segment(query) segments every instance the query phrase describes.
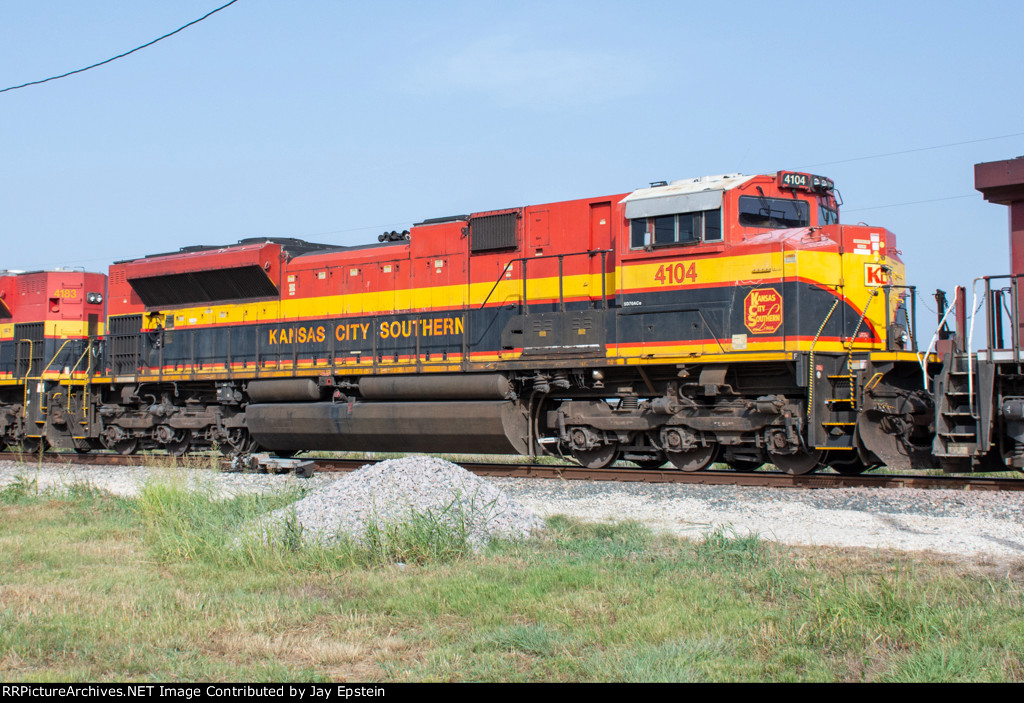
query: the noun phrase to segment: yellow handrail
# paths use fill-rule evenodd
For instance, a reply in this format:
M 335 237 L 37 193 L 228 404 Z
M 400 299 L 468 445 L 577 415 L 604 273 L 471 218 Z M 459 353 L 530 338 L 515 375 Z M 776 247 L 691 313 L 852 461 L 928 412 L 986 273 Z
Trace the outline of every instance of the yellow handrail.
M 41 379 L 43 374 L 47 373 L 46 372 L 54 362 L 63 350 L 71 340 L 65 340 L 55 353 L 51 359 L 44 367 L 40 376 Z

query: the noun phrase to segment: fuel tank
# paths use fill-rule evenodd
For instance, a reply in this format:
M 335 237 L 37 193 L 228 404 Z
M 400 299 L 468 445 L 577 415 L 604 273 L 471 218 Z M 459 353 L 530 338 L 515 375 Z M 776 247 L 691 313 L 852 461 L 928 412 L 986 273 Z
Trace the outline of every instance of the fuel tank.
M 251 405 L 246 410 L 246 424 L 252 436 L 266 450 L 394 451 L 399 452 L 522 454 L 528 453 L 528 416 L 522 404 L 511 401 L 407 402 L 352 402 L 345 403 L 322 402 L 314 403 L 270 403 Z

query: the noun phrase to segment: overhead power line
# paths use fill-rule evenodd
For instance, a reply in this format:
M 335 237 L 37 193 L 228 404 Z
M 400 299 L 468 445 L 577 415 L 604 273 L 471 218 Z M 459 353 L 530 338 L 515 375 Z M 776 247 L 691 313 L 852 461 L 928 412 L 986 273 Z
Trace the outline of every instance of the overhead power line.
M 847 213 L 864 211 L 904 206 L 960 199 L 969 198 L 977 198 L 979 194 L 970 194 L 923 200 L 875 206 L 859 208 L 854 208 L 850 209 L 844 208 L 842 213 Z
M 1010 134 L 976 139 L 931 146 L 912 149 L 846 159 L 827 162 L 822 162 L 800 167 L 800 169 L 822 166 L 840 164 L 906 154 L 946 148 L 989 141 L 1004 139 L 1021 136 L 1024 136 L 1024 132 L 1020 132 Z
M 63 78 L 102 66 L 141 50 L 178 33 L 189 27 L 202 21 L 233 4 L 239 0 L 231 0 L 225 4 L 209 12 L 205 15 L 147 43 L 108 59 L 92 65 L 62 74 L 6 88 L 0 89 L 0 93 L 11 91 Z

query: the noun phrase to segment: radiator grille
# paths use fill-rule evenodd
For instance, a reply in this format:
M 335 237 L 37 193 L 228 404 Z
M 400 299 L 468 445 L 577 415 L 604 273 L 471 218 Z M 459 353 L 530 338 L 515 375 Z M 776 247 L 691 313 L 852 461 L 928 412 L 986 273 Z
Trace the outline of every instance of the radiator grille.
M 114 374 L 132 374 L 136 372 L 139 366 L 139 359 L 141 335 L 142 315 L 133 315 L 110 317 L 107 339 L 111 369 Z
M 16 375 L 23 377 L 30 375 L 36 376 L 42 373 L 45 340 L 44 333 L 44 322 L 24 323 L 14 325 L 14 339 L 16 343 Z
M 470 229 L 471 251 L 476 252 L 491 251 L 517 248 L 517 229 L 519 217 L 518 211 L 477 217 L 470 218 Z
M 258 265 L 247 266 L 209 271 L 197 271 L 131 279 L 129 283 L 147 307 L 157 307 L 206 303 L 221 301 L 273 297 L 277 295 L 277 289 Z

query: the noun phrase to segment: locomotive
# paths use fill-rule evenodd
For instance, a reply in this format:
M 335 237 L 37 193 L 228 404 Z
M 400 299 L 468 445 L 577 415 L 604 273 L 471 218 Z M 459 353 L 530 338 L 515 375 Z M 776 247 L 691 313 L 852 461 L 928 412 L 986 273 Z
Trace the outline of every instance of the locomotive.
M 115 451 L 217 449 L 227 453 L 334 450 L 556 455 L 599 469 L 623 458 L 640 466 L 696 471 L 720 461 L 745 471 L 769 462 L 794 475 L 829 466 L 846 474 L 885 464 L 896 469 L 942 467 L 950 472 L 1023 467 L 1024 401 L 1013 407 L 1012 374 L 992 373 L 995 355 L 972 354 L 943 320 L 936 350 L 918 351 L 915 287 L 908 285 L 894 234 L 881 227 L 840 224 L 840 199 L 832 181 L 814 174 L 782 171 L 754 176 L 732 174 L 658 183 L 628 193 L 423 220 L 407 231 L 383 233 L 373 245 L 340 247 L 283 238 L 248 239 L 226 246 L 199 246 L 113 263 L 106 274 L 62 270 L 0 274 L 0 443 L 24 447 Z M 960 331 L 966 320 L 962 294 L 954 306 Z M 976 403 L 966 394 L 968 384 L 989 394 Z

